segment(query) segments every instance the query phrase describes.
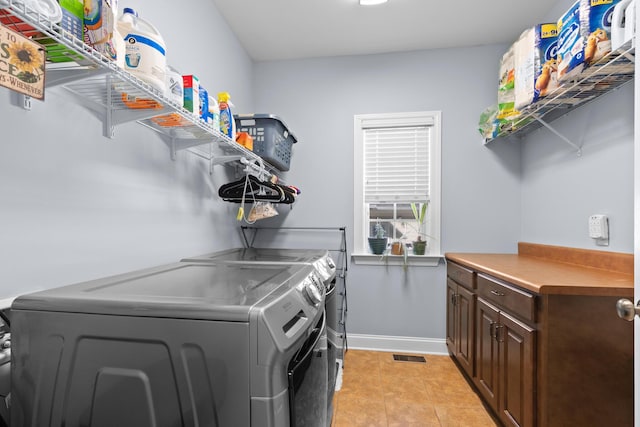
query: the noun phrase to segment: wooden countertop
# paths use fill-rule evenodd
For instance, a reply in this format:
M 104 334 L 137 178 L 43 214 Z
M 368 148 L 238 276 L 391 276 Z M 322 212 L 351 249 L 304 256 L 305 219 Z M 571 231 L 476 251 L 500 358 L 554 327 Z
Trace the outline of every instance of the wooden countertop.
M 524 243 L 519 243 L 519 254 L 457 253 L 445 253 L 446 259 L 511 283 L 522 288 L 538 294 L 609 296 L 633 297 L 634 286 L 633 273 L 633 255 L 599 251 L 594 251 Z

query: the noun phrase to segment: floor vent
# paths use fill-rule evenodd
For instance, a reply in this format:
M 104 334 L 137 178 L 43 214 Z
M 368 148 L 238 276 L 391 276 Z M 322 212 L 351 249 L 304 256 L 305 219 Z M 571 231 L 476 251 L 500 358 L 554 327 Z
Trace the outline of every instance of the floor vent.
M 422 356 L 403 355 L 397 354 L 393 354 L 393 357 L 395 361 L 413 362 L 420 363 L 426 363 L 426 359 Z

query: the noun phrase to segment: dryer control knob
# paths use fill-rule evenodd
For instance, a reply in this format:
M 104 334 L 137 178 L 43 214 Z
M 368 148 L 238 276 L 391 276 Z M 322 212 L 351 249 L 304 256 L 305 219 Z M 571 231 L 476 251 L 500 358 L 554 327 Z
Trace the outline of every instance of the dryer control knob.
M 311 281 L 305 281 L 304 284 L 303 291 L 306 297 L 309 301 L 314 306 L 318 304 L 322 301 L 322 294 L 315 284 Z

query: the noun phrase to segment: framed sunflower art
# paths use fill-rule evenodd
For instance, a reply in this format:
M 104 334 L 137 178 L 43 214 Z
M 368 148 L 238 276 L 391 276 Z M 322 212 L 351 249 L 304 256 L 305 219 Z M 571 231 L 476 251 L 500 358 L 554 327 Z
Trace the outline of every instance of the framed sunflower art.
M 0 24 L 0 85 L 42 101 L 44 97 L 45 65 L 45 48 L 39 44 L 29 39 L 18 33 L 7 28 Z

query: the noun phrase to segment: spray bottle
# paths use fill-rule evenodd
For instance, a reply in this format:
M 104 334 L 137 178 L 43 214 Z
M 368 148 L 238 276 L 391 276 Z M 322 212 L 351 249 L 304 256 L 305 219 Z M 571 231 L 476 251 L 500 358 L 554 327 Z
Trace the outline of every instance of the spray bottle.
M 220 112 L 220 129 L 221 133 L 228 137 L 235 142 L 235 122 L 231 108 L 233 105 L 230 101 L 230 94 L 227 92 L 219 92 L 218 95 L 218 101 Z
M 214 96 L 209 95 L 209 118 L 213 128 L 216 129 L 220 129 L 220 111 L 218 102 Z

